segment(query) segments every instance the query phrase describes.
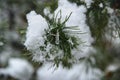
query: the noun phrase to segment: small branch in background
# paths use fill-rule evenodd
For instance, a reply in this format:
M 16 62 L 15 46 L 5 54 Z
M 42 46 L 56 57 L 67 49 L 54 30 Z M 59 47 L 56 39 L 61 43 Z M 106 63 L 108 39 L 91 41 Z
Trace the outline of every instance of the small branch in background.
M 13 10 L 11 9 L 13 8 L 8 8 L 8 12 L 9 22 L 9 30 L 13 30 L 14 28 L 15 21 L 14 18 L 15 20 L 15 15 Z

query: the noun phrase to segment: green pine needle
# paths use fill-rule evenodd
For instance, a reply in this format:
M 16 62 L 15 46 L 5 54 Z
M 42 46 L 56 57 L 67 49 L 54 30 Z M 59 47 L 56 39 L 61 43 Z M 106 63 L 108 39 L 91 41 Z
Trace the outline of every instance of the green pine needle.
M 62 57 L 58 56 L 57 55 L 54 59 L 54 63 L 56 64 L 57 67 L 60 63 L 65 67 L 69 67 L 69 69 L 72 64 L 70 61 L 72 58 L 73 60 L 72 50 L 78 47 L 78 45 L 82 44 L 80 42 L 80 38 L 79 40 L 78 36 L 74 36 L 77 34 L 77 35 L 81 33 L 77 26 L 66 26 L 66 23 L 69 19 L 72 14 L 71 12 L 68 16 L 67 15 L 64 21 L 62 21 L 61 11 L 59 11 L 56 15 L 56 17 L 54 14 L 53 20 L 52 18 L 51 23 L 47 23 L 49 24 L 49 29 L 45 30 L 46 32 L 46 39 L 45 43 L 47 47 L 48 43 L 52 44 L 53 45 L 52 48 L 51 48 L 49 54 L 46 54 L 48 55 L 45 57 L 49 58 L 49 55 L 50 53 L 50 55 L 54 55 L 59 53 L 59 49 L 60 50 L 63 52 L 63 56 Z M 43 47 L 39 49 L 44 50 L 43 48 L 45 47 Z M 58 16 L 60 13 L 60 18 L 58 18 Z

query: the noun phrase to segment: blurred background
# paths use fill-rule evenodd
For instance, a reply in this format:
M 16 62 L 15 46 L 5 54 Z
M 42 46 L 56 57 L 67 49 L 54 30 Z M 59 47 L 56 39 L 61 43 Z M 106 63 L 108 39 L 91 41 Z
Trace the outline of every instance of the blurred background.
M 40 67 L 41 64 L 32 61 L 32 57 L 28 54 L 26 53 L 28 53 L 24 45 L 23 46 L 25 39 L 25 34 L 28 24 L 27 26 L 26 14 L 32 10 L 34 10 L 43 15 L 43 9 L 47 6 L 52 6 L 55 10 L 57 3 L 57 1 L 55 0 L 0 0 L 0 80 L 36 80 L 36 72 L 35 72 L 38 67 Z M 26 69 L 27 67 L 28 69 L 28 70 Z M 18 72 L 18 73 L 16 72 L 17 70 Z M 55 3 L 55 7 L 54 5 Z
M 58 5 L 58 0 L 0 0 L 0 80 L 37 80 L 37 73 L 36 73 L 38 69 L 42 64 L 43 63 L 40 63 L 32 61 L 32 57 L 26 49 L 24 45 L 23 46 L 25 39 L 25 34 L 28 24 L 27 25 L 26 14 L 28 13 L 32 10 L 34 10 L 39 14 L 40 14 L 45 17 L 46 17 L 43 12 L 45 11 L 43 11 L 45 7 L 49 7 L 52 14 Z M 106 37 L 100 36 L 103 34 L 102 29 L 100 30 L 98 27 L 98 32 L 101 31 L 100 34 L 102 34 L 100 35 L 91 35 L 95 38 L 99 36 L 100 39 L 95 41 L 92 45 L 96 48 L 97 52 L 97 55 L 92 55 L 88 58 L 88 62 L 92 65 L 100 69 L 100 70 L 104 72 L 103 77 L 101 80 L 120 80 L 120 47 L 119 42 L 120 42 L 118 38 L 118 43 L 112 44 L 113 43 L 108 40 L 104 38 Z M 116 0 L 108 0 L 108 3 L 111 3 L 111 8 L 120 10 L 120 2 Z M 80 0 L 68 0 L 72 3 L 76 3 L 78 5 L 83 4 L 78 1 Z M 95 58 L 96 62 L 95 66 L 91 62 L 91 56 Z M 117 16 L 118 20 L 119 22 L 120 21 L 120 17 L 119 12 L 117 12 Z M 91 28 L 91 30 L 92 34 L 96 34 L 93 30 L 95 29 Z M 120 25 L 120 24 L 118 21 L 118 28 Z M 96 0 L 96 2 L 98 1 L 99 3 L 99 0 Z

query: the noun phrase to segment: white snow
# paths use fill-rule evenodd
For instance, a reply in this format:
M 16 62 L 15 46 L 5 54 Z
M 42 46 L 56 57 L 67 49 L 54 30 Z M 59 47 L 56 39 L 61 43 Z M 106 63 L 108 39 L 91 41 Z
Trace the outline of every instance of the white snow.
M 44 39 L 43 35 L 45 34 L 45 29 L 49 28 L 48 27 L 47 21 L 40 15 L 39 15 L 34 11 L 32 11 L 28 14 L 27 15 L 28 25 L 26 37 L 26 40 L 24 44 L 27 48 L 29 50 L 33 52 L 33 56 L 36 56 L 33 58 L 37 57 L 39 57 L 35 59 L 40 59 L 42 62 L 43 59 L 41 55 L 42 55 L 40 49 L 38 48 L 42 45 L 43 47 L 44 43 Z
M 0 74 L 8 75 L 20 80 L 28 80 L 31 78 L 31 74 L 32 75 L 34 70 L 33 69 L 32 65 L 30 64 L 29 63 L 29 62 L 23 59 L 15 58 L 11 58 L 8 63 L 8 67 L 4 68 L 0 68 Z
M 86 41 L 85 42 L 84 44 L 79 46 L 79 49 L 81 50 L 74 50 L 72 51 L 74 56 L 77 58 L 79 58 L 85 56 L 89 56 L 89 53 L 92 47 L 91 46 L 92 41 L 93 43 L 93 38 L 91 36 L 89 28 L 86 23 L 86 16 L 85 14 L 87 10 L 85 7 L 85 6 L 82 5 L 78 7 L 76 4 L 68 2 L 67 0 L 59 0 L 58 7 L 55 11 L 55 15 L 57 15 L 57 13 L 61 10 L 62 21 L 64 21 L 67 15 L 68 16 L 72 11 L 72 14 L 69 20 L 67 21 L 66 26 L 78 26 L 78 29 L 82 32 L 86 34 L 81 34 L 77 35 L 78 37 L 82 39 L 82 41 Z M 97 68 L 93 68 L 90 66 L 88 66 L 88 72 L 86 72 L 87 67 L 86 64 L 87 63 L 81 63 L 74 65 L 73 66 L 71 69 L 67 69 L 62 67 L 62 65 L 61 65 L 56 69 L 51 65 L 53 64 L 47 63 L 45 64 L 40 68 L 39 69 L 37 75 L 38 73 L 38 80 L 100 80 L 101 75 L 102 77 L 102 72 L 98 69 Z M 86 2 L 92 1 L 90 0 L 86 0 Z M 59 14 L 57 18 L 61 17 L 60 16 L 60 14 Z M 89 5 L 91 4 L 89 3 L 88 3 Z
M 19 55 L 20 52 L 19 51 L 14 49 L 9 45 L 5 45 L 4 47 L 6 48 L 0 53 L 0 63 L 3 65 L 5 65 L 8 61 L 11 56 L 15 56 Z
M 71 3 L 66 0 L 59 0 L 58 4 L 58 8 L 55 11 L 55 16 L 61 9 L 61 14 L 62 15 L 58 14 L 57 18 L 61 18 L 59 17 L 62 16 L 61 21 L 62 23 L 65 19 L 67 15 L 68 16 L 72 11 L 72 14 L 66 24 L 66 26 L 70 27 L 71 26 L 78 26 L 78 28 L 83 34 L 76 35 L 74 36 L 78 36 L 81 40 L 85 42 L 85 43 L 79 46 L 78 49 L 79 50 L 72 50 L 72 54 L 74 55 L 76 59 L 79 59 L 81 57 L 89 56 L 89 54 L 91 50 L 92 49 L 91 44 L 93 41 L 93 37 L 92 39 L 91 34 L 89 28 L 86 23 L 86 14 L 85 14 L 87 10 L 85 6 L 84 5 L 78 6 L 74 3 Z M 70 69 L 66 69 L 61 66 L 63 65 L 60 65 L 56 70 L 55 67 L 51 66 L 52 64 L 48 63 L 44 64 L 41 68 L 40 67 L 37 73 L 38 75 L 38 80 L 100 80 L 101 75 L 102 77 L 102 72 L 98 69 L 97 68 L 93 68 L 90 66 L 88 66 L 88 72 L 86 72 L 87 67 L 86 64 L 87 64 L 86 62 L 84 63 L 74 64 L 72 68 Z M 35 61 L 39 61 L 44 60 L 44 54 L 40 54 L 42 53 L 39 49 L 40 45 L 45 45 L 43 44 L 44 40 L 42 36 L 44 33 L 44 29 L 46 29 L 48 27 L 45 19 L 33 11 L 28 14 L 27 13 L 28 24 L 27 37 L 26 35 L 27 41 L 26 39 L 25 45 L 27 48 L 27 49 L 32 51 L 33 53 L 33 59 L 34 57 Z M 89 7 L 92 2 L 92 0 L 85 0 L 85 1 L 88 6 Z M 49 14 L 49 10 L 47 9 L 44 10 L 45 15 L 47 15 Z M 49 49 L 51 45 L 52 44 L 48 45 L 48 49 Z M 60 54 L 62 53 L 61 51 Z
M 111 42 L 113 46 L 118 47 L 120 45 L 120 41 L 119 32 L 120 32 L 118 28 L 120 27 L 120 22 L 118 16 L 117 16 L 115 11 L 114 13 L 114 10 L 108 7 L 107 6 L 108 13 L 110 16 L 109 23 L 108 24 L 108 28 L 106 34 L 106 36 L 107 40 Z
M 58 7 L 55 11 L 55 15 L 57 15 L 57 14 L 61 9 L 61 14 L 62 15 L 58 14 L 58 18 L 60 18 L 61 15 L 62 17 L 62 21 L 64 21 L 67 15 L 68 17 L 69 15 L 72 11 L 72 14 L 69 19 L 66 23 L 66 26 L 78 26 L 79 31 L 82 31 L 80 32 L 85 34 L 80 34 L 76 35 L 80 37 L 79 38 L 81 39 L 81 41 L 85 42 L 85 43 L 79 46 L 79 49 L 81 50 L 73 50 L 72 54 L 73 52 L 73 55 L 77 58 L 81 58 L 79 57 L 83 54 L 85 55 L 87 54 L 88 56 L 88 52 L 93 48 L 91 47 L 90 46 L 93 41 L 93 37 L 92 39 L 91 34 L 89 28 L 86 23 L 86 16 L 85 14 L 87 10 L 85 6 L 83 5 L 82 5 L 78 7 L 75 3 L 71 3 L 66 0 L 59 0 L 58 5 Z
M 50 11 L 50 7 L 46 7 L 45 9 L 44 7 L 43 13 L 44 11 L 44 15 L 49 17 L 51 20 L 53 16 L 52 12 L 51 14 Z
M 84 44 L 80 44 L 80 46 L 78 46 L 78 50 L 72 50 L 72 54 L 75 58 L 76 60 L 80 58 L 82 54 L 82 58 L 84 53 L 84 57 L 92 48 L 93 47 L 90 47 L 93 40 L 93 38 L 91 36 L 89 28 L 86 23 L 86 16 L 85 14 L 87 10 L 85 6 L 83 5 L 82 5 L 78 7 L 75 3 L 71 3 L 66 0 L 59 0 L 58 4 L 58 8 L 55 11 L 55 15 L 59 14 L 58 15 L 57 18 L 60 18 L 58 17 L 62 16 L 61 22 L 63 22 L 65 20 L 66 16 L 70 16 L 69 15 L 72 11 L 72 14 L 69 19 L 66 23 L 66 26 L 70 27 L 71 26 L 78 26 L 78 31 L 82 31 L 80 32 L 85 34 L 73 35 L 76 36 L 81 39 L 81 41 L 85 42 Z M 35 11 L 32 11 L 28 14 L 27 15 L 28 25 L 26 37 L 25 45 L 29 51 L 30 50 L 33 54 L 33 59 L 36 61 L 45 61 L 45 56 L 46 52 L 40 50 L 39 46 L 44 46 L 44 40 L 43 36 L 45 33 L 45 31 L 44 30 L 48 28 L 48 25 L 46 21 L 42 16 L 35 13 Z M 48 9 L 45 9 L 44 12 L 46 15 L 50 13 L 49 12 Z M 57 54 L 62 56 L 61 51 Z M 55 55 L 50 57 L 51 58 L 55 58 L 53 57 L 57 55 Z M 59 11 L 61 10 L 61 15 L 60 15 Z M 57 42 L 59 42 L 59 40 L 57 37 Z M 70 33 L 69 35 L 71 35 Z M 58 36 L 60 36 L 59 34 Z
M 119 60 L 118 62 L 114 62 L 110 64 L 106 67 L 105 73 L 114 72 L 116 72 L 120 67 Z
M 4 44 L 1 40 L 0 42 L 0 46 L 3 46 Z
M 108 13 L 111 14 L 115 11 L 111 8 L 109 7 L 108 7 L 106 7 Z
M 46 16 L 48 16 L 50 13 L 50 7 L 46 7 L 46 9 L 45 7 L 43 11 Z
M 79 6 L 79 7 L 74 3 L 70 3 L 69 1 L 65 0 L 59 0 L 58 5 L 58 7 L 55 11 L 55 15 L 59 14 L 58 15 L 57 18 L 61 18 L 59 17 L 62 16 L 61 21 L 62 23 L 66 18 L 66 16 L 69 16 L 72 11 L 72 14 L 69 19 L 66 23 L 66 26 L 70 27 L 71 26 L 78 26 L 78 31 L 85 34 L 77 34 L 73 36 L 76 36 L 82 40 L 80 41 L 86 42 L 82 44 L 79 45 L 77 50 L 72 50 L 72 54 L 75 58 L 77 61 L 82 55 L 82 57 L 88 55 L 88 54 L 93 48 L 91 46 L 92 41 L 93 43 L 93 38 L 91 36 L 89 28 L 86 23 L 86 14 L 85 14 L 87 10 L 85 6 L 83 5 Z M 46 53 L 45 52 L 40 50 L 40 46 L 44 46 L 44 40 L 43 36 L 45 33 L 45 31 L 44 30 L 48 28 L 48 25 L 46 21 L 42 16 L 35 13 L 35 11 L 32 11 L 28 14 L 27 15 L 28 25 L 26 37 L 25 45 L 29 51 L 30 50 L 33 54 L 33 59 L 36 61 L 45 61 L 45 57 L 44 59 Z M 50 14 L 49 11 L 50 10 L 46 8 L 44 11 L 45 15 Z M 61 51 L 57 54 L 62 56 Z M 53 57 L 57 55 L 53 55 L 49 58 L 55 58 Z M 57 42 L 58 44 L 59 40 L 56 36 Z M 88 0 L 87 3 L 88 3 L 92 2 Z M 60 9 L 61 11 L 61 16 L 60 13 Z M 59 33 L 58 36 L 60 36 Z M 69 35 L 71 35 L 70 33 Z M 47 48 L 46 50 L 48 50 Z
M 80 0 L 83 1 L 86 3 L 87 8 L 90 8 L 91 4 L 92 2 L 93 4 L 93 0 Z
M 78 65 L 74 65 L 71 69 L 62 68 L 64 67 L 60 66 L 59 67 L 55 69 L 56 68 L 50 65 L 52 64 L 46 64 L 42 66 L 42 67 L 38 69 L 38 73 L 37 71 L 38 76 L 37 80 L 100 80 L 100 78 L 102 75 L 102 73 L 99 69 L 90 67 L 89 65 L 88 70 L 88 72 L 86 71 L 87 67 L 85 63 L 82 63 Z
M 28 50 L 36 49 L 39 48 L 40 45 L 44 45 L 44 41 L 43 36 L 45 32 L 44 30 L 47 29 L 48 25 L 46 21 L 41 15 L 38 15 L 34 12 L 36 11 L 32 11 L 28 14 L 27 15 L 28 25 L 26 37 L 25 46 L 26 46 Z
M 101 3 L 100 2 L 99 7 L 103 8 L 103 3 Z

